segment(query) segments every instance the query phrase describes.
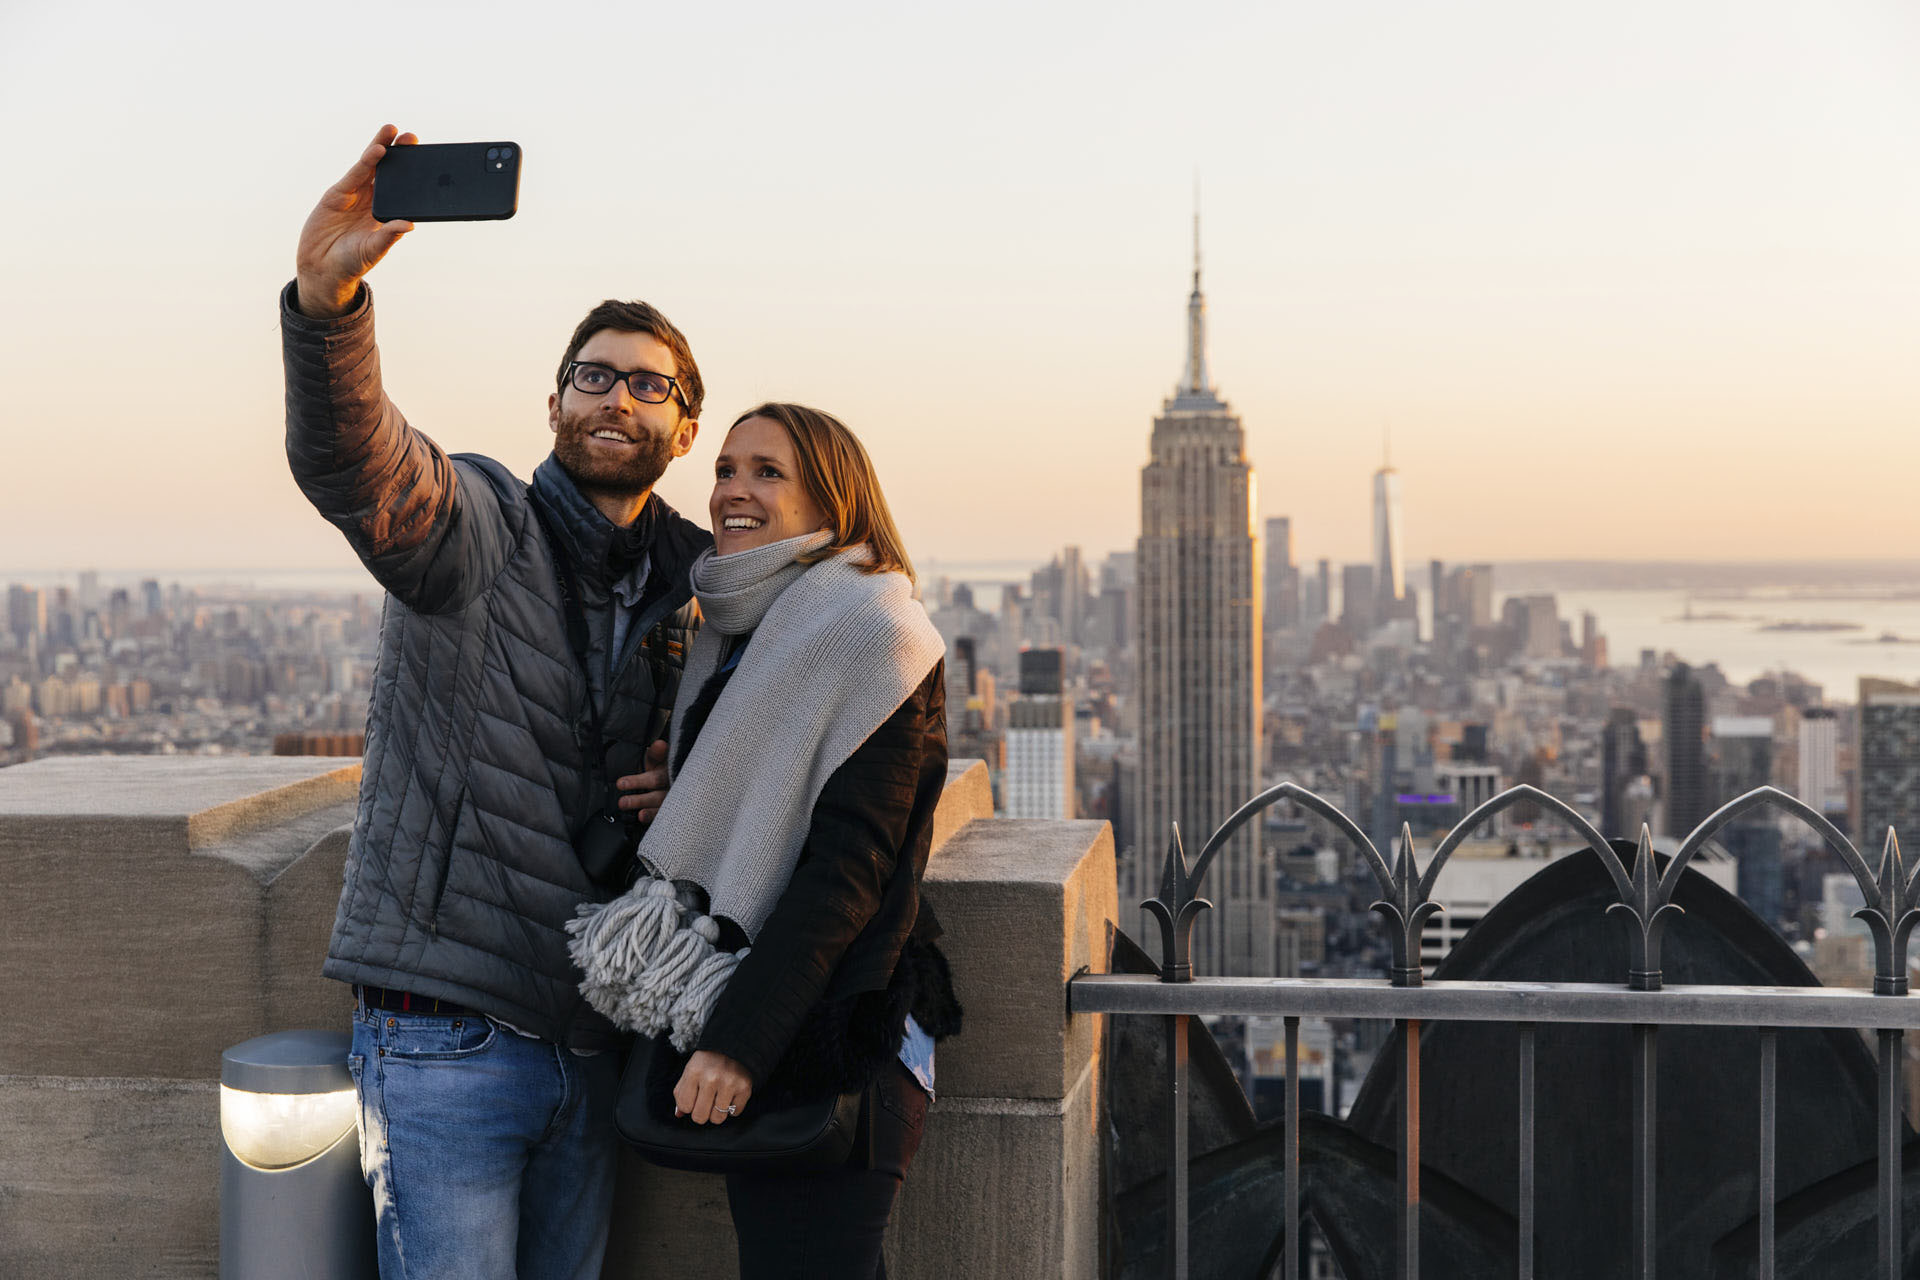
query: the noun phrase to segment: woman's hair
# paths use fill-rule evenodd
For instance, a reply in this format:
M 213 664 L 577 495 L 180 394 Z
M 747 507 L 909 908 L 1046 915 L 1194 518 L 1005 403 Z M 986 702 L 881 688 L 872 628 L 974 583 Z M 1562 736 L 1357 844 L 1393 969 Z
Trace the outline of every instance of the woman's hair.
M 914 571 L 866 450 L 849 428 L 829 414 L 799 404 L 768 402 L 739 415 L 732 426 L 760 416 L 782 425 L 794 447 L 801 481 L 810 497 L 826 516 L 833 539 L 827 546 L 799 558 L 803 563 L 813 563 L 846 548 L 869 547 L 872 561 L 863 567 L 869 573 L 898 571 L 913 579 Z

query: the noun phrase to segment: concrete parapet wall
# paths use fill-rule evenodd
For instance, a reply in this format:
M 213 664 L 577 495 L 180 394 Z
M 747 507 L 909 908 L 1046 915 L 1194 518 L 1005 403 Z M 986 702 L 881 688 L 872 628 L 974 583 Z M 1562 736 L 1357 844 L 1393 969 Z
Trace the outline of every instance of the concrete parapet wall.
M 17 1012 L 0 1041 L 0 1275 L 21 1280 L 120 1275 L 207 1277 L 216 1272 L 219 1168 L 217 1081 L 222 1050 L 268 1031 L 305 1026 L 344 1027 L 351 1012 L 350 994 L 318 973 L 338 897 L 359 774 L 358 762 L 335 759 L 65 758 L 0 770 L 0 1001 Z
M 202 1080 L 0 1075 L 0 1274 L 12 1280 L 74 1280 L 134 1276 L 207 1278 L 217 1273 L 219 1161 L 217 1063 L 214 1077 Z
M 55 759 L 0 771 L 0 997 L 19 1012 L 0 1041 L 0 1276 L 25 1280 L 114 1275 L 209 1278 L 217 1272 L 219 1059 L 223 1049 L 274 1029 L 347 1026 L 350 993 L 318 975 L 340 890 L 359 762 L 328 758 Z M 994 821 L 984 764 L 954 761 L 938 812 L 926 890 L 941 919 L 967 1029 L 938 1051 L 939 1096 L 889 1236 L 889 1274 L 897 1278 L 1093 1276 L 1099 1246 L 1101 1102 L 1098 1019 L 1066 1015 L 1065 980 L 1081 967 L 1103 968 L 1106 924 L 1115 917 L 1114 851 L 1106 824 Z M 606 1276 L 732 1277 L 735 1244 L 720 1178 L 668 1173 L 628 1157 L 623 1163 Z

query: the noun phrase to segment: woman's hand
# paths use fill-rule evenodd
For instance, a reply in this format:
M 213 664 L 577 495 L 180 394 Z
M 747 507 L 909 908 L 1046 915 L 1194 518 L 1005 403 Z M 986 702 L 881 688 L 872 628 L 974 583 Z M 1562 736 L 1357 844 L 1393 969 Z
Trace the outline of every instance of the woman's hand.
M 676 1106 L 676 1117 L 689 1116 L 695 1124 L 721 1123 L 743 1110 L 752 1091 L 751 1079 L 740 1064 L 722 1054 L 700 1049 L 692 1055 L 673 1093 Z

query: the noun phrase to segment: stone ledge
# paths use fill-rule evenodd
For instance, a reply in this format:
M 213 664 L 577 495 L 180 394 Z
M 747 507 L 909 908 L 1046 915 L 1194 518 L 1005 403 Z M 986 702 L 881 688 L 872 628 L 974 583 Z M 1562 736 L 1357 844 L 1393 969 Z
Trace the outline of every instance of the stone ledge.
M 971 822 L 929 865 L 924 889 L 946 932 L 941 940 L 966 1017 L 962 1034 L 940 1046 L 939 1081 L 941 1096 L 1063 1098 L 1096 1052 L 1101 1019 L 1068 1016 L 1065 999 L 1065 981 L 1082 967 L 1097 973 L 1105 969 L 1107 924 L 1115 918 L 1117 897 L 1111 828 L 1104 821 L 996 820 Z
M 74 824 L 98 820 L 135 820 L 157 830 L 179 831 L 188 847 L 196 848 L 253 830 L 278 825 L 307 813 L 356 799 L 360 778 L 360 761 L 309 757 L 55 757 L 0 770 L 0 833 L 12 834 L 48 823 Z
M 223 1049 L 267 1031 L 300 1026 L 345 1027 L 350 1013 L 351 992 L 319 975 L 337 903 L 354 805 L 349 801 L 304 811 L 282 825 L 256 828 L 200 850 L 188 849 L 178 817 L 72 820 L 0 818 L 0 900 L 8 903 L 8 922 L 0 934 L 0 1002 L 14 1008 L 46 1008 L 57 997 L 58 1015 L 20 1020 L 0 1041 L 0 1073 L 215 1079 Z M 102 842 L 101 821 L 112 824 L 113 840 Z
M 905 1183 L 888 1230 L 887 1274 L 900 1280 L 947 1280 L 951 1277 L 1056 1277 L 1091 1280 L 1099 1271 L 1101 1199 L 1101 1142 L 1105 1127 L 1098 1070 L 1088 1069 L 1057 1103 L 1039 1104 L 1027 1099 L 940 1101 L 929 1115 L 925 1140 Z
M 992 794 L 988 772 L 984 760 L 957 759 L 949 761 L 947 778 L 933 818 L 932 851 L 936 854 L 959 831 L 972 821 L 993 818 Z

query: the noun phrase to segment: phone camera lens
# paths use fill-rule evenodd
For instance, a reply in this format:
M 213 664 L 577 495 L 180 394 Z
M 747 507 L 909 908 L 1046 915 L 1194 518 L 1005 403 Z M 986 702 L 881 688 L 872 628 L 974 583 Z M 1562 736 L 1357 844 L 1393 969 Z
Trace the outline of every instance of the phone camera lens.
M 501 149 L 497 147 L 492 147 L 487 150 L 486 155 L 487 159 L 494 160 L 501 158 Z
M 499 149 L 499 158 L 504 160 L 513 158 L 514 150 L 511 146 L 504 146 Z

